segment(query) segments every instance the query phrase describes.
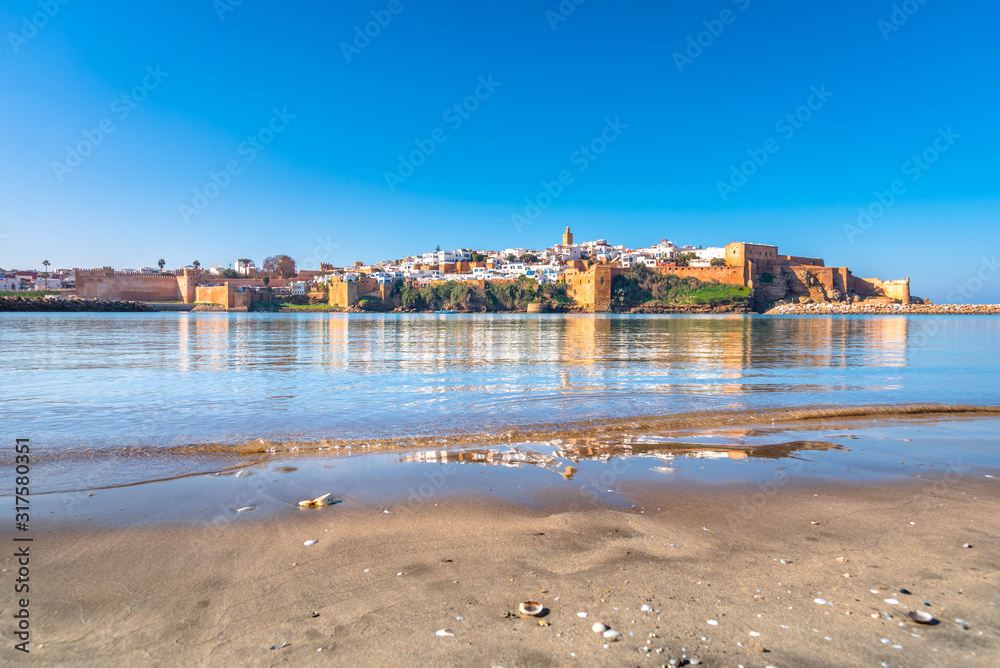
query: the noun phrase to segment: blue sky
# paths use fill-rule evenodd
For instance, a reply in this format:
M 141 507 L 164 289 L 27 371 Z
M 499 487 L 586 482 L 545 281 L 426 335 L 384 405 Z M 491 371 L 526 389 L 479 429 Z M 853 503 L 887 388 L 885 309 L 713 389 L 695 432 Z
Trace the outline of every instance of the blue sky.
M 8 0 L 0 11 L 0 266 L 138 266 L 233 263 L 234 258 L 289 253 L 303 266 L 394 258 L 434 248 L 544 247 L 553 244 L 568 223 L 579 240 L 602 238 L 636 247 L 667 238 L 681 244 L 722 245 L 735 239 L 777 244 L 783 252 L 821 257 L 865 276 L 912 277 L 913 293 L 941 300 L 1000 301 L 1000 277 L 988 278 L 1000 238 L 998 91 L 998 4 L 984 1 L 830 2 L 719 0 L 708 2 L 476 2 L 416 0 L 281 3 L 262 0 L 189 0 L 155 3 Z M 975 287 L 968 298 L 952 293 L 957 286 Z

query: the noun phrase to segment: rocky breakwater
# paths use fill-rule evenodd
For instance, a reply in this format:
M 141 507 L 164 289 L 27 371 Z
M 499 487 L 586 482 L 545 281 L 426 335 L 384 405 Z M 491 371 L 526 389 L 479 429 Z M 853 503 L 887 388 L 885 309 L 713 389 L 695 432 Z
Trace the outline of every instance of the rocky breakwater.
M 905 305 L 899 304 L 869 303 L 863 302 L 845 303 L 789 304 L 777 305 L 764 312 L 770 315 L 1000 315 L 1000 304 L 980 305 L 949 305 L 915 304 Z
M 145 303 L 134 301 L 117 301 L 97 299 L 59 298 L 27 298 L 15 297 L 0 297 L 0 311 L 35 312 L 147 312 L 155 310 Z

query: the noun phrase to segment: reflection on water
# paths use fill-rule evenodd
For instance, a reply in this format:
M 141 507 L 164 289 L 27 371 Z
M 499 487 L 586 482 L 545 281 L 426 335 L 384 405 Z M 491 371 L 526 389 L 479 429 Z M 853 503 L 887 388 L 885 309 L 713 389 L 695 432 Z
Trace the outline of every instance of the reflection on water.
M 751 316 L 471 315 L 467 316 L 302 314 L 11 314 L 0 314 L 0 348 L 9 377 L 18 379 L 18 389 L 0 398 L 4 427 L 42 439 L 52 448 L 148 448 L 203 443 L 238 444 L 252 440 L 389 439 L 438 434 L 493 432 L 516 426 L 712 411 L 746 412 L 802 406 L 868 405 L 922 402 L 996 404 L 999 330 L 997 319 L 937 317 L 933 337 L 906 317 L 759 317 Z
M 401 462 L 473 464 L 512 467 L 530 466 L 552 471 L 569 482 L 579 470 L 576 466 L 585 461 L 610 462 L 614 459 L 640 458 L 655 461 L 654 470 L 667 473 L 677 470 L 671 464 L 678 459 L 726 459 L 739 460 L 750 459 L 775 460 L 795 457 L 801 451 L 847 450 L 844 446 L 828 441 L 799 441 L 743 447 L 733 446 L 725 447 L 691 443 L 676 443 L 667 448 L 662 445 L 665 439 L 647 438 L 627 439 L 621 443 L 607 443 L 594 438 L 555 440 L 548 444 L 533 444 L 416 452 L 399 458 Z

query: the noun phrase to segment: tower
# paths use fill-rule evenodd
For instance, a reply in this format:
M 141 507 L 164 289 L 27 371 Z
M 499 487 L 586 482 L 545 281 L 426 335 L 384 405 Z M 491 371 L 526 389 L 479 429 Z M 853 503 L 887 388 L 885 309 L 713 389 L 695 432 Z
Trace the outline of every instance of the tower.
M 573 235 L 571 231 L 569 226 L 567 226 L 563 235 L 562 240 L 562 245 L 568 246 L 573 244 Z

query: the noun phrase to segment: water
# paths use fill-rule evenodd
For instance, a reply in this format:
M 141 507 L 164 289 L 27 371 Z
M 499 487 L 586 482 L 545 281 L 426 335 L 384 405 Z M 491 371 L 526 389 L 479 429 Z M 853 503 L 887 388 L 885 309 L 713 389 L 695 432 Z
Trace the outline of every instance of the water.
M 778 410 L 924 403 L 1000 406 L 1000 318 L 966 316 L 886 317 L 527 315 L 157 314 L 28 314 L 0 313 L 0 355 L 5 381 L 0 406 L 5 436 L 28 437 L 48 467 L 39 491 L 149 480 L 226 467 L 234 451 L 257 454 L 310 444 L 405 445 L 411 439 L 476 434 L 473 442 L 543 425 L 548 438 L 562 431 L 601 430 L 601 422 L 649 416 L 719 415 L 720 425 L 740 416 Z

